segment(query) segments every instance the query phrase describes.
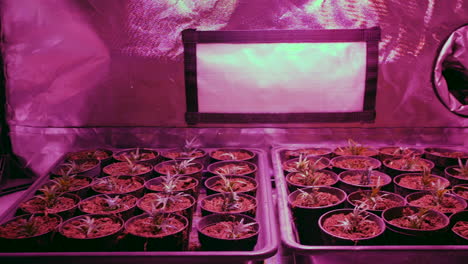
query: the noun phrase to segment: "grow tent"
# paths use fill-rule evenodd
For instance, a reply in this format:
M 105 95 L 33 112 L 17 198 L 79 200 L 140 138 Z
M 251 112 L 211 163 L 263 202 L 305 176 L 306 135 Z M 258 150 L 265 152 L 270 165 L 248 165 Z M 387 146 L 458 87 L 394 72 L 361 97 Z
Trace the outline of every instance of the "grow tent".
M 246 146 L 266 149 L 281 144 L 299 144 L 323 142 L 343 142 L 348 138 L 354 138 L 362 143 L 375 144 L 444 145 L 467 148 L 467 119 L 450 111 L 460 110 L 460 104 L 441 104 L 431 86 L 431 75 L 438 50 L 452 31 L 467 22 L 467 2 L 462 0 L 438 2 L 413 0 L 402 4 L 389 1 L 303 1 L 299 0 L 271 1 L 258 0 L 252 1 L 221 0 L 205 1 L 103 1 L 99 0 L 77 1 L 22 1 L 11 0 L 2 2 L 2 46 L 5 77 L 5 120 L 8 127 L 2 127 L 2 136 L 11 142 L 11 153 L 36 175 L 43 175 L 67 151 L 98 146 L 120 147 L 149 146 L 170 147 L 178 145 L 187 137 L 198 134 L 205 147 L 230 146 Z M 375 108 L 376 115 L 373 123 L 309 123 L 301 122 L 224 124 L 220 123 L 187 126 L 185 121 L 186 103 L 181 31 L 194 27 L 198 30 L 290 30 L 371 28 L 378 25 L 382 32 L 379 61 L 378 85 Z

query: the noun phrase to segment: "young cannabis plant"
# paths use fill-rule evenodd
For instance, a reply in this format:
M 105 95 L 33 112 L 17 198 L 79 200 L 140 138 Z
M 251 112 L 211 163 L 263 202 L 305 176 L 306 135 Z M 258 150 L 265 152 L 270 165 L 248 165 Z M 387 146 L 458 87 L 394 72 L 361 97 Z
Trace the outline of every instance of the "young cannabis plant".
M 47 208 L 51 207 L 55 205 L 59 196 L 58 188 L 56 185 L 52 185 L 50 186 L 46 186 L 38 190 L 43 193 L 40 195 L 36 195 L 35 197 L 43 201 L 44 201 L 45 204 Z
M 360 181 L 360 185 L 370 185 L 371 183 L 371 177 L 373 172 L 371 167 L 367 171 L 367 173 L 362 173 Z M 379 178 L 380 180 L 380 177 Z
M 441 180 L 436 180 L 438 181 L 433 184 L 433 189 L 431 192 L 432 195 L 436 203 L 440 205 L 442 202 L 444 198 L 445 194 L 449 193 L 449 189 L 445 189 L 445 186 Z
M 177 160 L 173 166 L 176 174 L 186 174 L 186 172 L 187 168 L 193 165 L 195 165 L 195 163 L 193 163 L 193 160 L 196 158 L 190 158 L 192 159 L 184 160 L 183 160 L 179 162 L 177 162 Z
M 304 172 L 308 170 L 309 170 L 310 161 L 308 160 L 307 156 L 300 155 L 297 162 L 293 162 L 293 171 L 296 172 Z
M 167 209 L 170 205 L 174 204 L 181 200 L 184 197 L 190 196 L 188 194 L 184 193 L 178 193 L 176 194 L 168 194 L 156 195 L 156 198 L 152 202 L 151 204 L 152 208 L 163 211 Z
M 458 159 L 458 163 L 459 167 L 458 168 L 454 168 L 454 170 L 458 172 L 458 176 L 466 178 L 468 178 L 468 158 L 465 163 L 464 165 L 459 157 Z
M 195 136 L 190 139 L 185 139 L 185 144 L 182 149 L 183 149 L 183 154 L 190 157 L 191 156 L 197 151 L 200 144 L 199 145 L 198 137 Z
M 39 229 L 39 227 L 36 223 L 36 219 L 33 213 L 28 219 L 23 218 L 21 222 L 18 227 L 19 229 L 19 234 L 20 234 L 26 237 L 32 237 L 36 235 Z
M 90 237 L 91 234 L 95 233 L 101 228 L 96 222 L 94 218 L 87 216 L 82 217 L 84 218 L 79 219 L 80 223 L 77 227 L 85 236 L 86 238 Z
M 230 192 L 228 193 L 223 193 L 224 198 L 221 205 L 222 211 L 227 211 L 236 210 L 240 208 L 240 199 L 237 193 L 235 192 Z
M 245 224 L 244 223 L 244 218 L 243 218 L 239 221 L 235 221 L 231 222 L 231 225 L 224 223 L 225 228 L 226 226 L 226 230 L 228 233 L 228 237 L 232 239 L 236 239 L 240 238 L 245 235 L 250 233 L 254 233 L 255 232 L 254 225 L 257 223 L 253 222 Z
M 319 201 L 318 192 L 319 188 L 312 188 L 310 193 L 305 191 L 301 189 L 298 189 L 300 193 L 297 197 L 297 200 L 301 201 L 301 204 L 306 205 L 314 205 L 319 203 Z
M 417 229 L 421 229 L 422 225 L 423 224 L 425 219 L 428 215 L 429 208 L 420 208 L 418 212 L 410 215 L 405 216 L 405 217 L 409 222 L 411 228 Z
M 370 220 L 367 220 L 368 216 L 365 212 L 365 208 L 362 204 L 357 206 L 353 209 L 352 213 L 347 215 L 343 221 L 339 221 L 339 222 L 340 223 L 335 226 L 342 227 L 344 232 L 351 233 L 358 231 L 359 227 L 365 222 L 370 222 Z
M 308 171 L 296 173 L 298 174 L 295 175 L 298 176 L 303 181 L 306 186 L 314 186 L 318 185 L 319 182 L 322 177 L 322 174 L 307 170 Z
M 434 180 L 432 176 L 431 177 L 431 172 L 429 169 L 423 168 L 423 171 L 421 175 L 421 185 L 422 185 L 424 189 L 428 189 L 434 186 Z
M 385 196 L 388 196 L 388 194 L 379 194 L 380 191 L 382 186 L 381 184 L 381 180 L 380 175 L 377 180 L 377 182 L 375 186 L 371 187 L 371 190 L 367 196 L 366 194 L 366 201 L 362 202 L 363 206 L 366 210 L 375 210 L 376 207 L 378 203 L 383 201 Z
M 104 195 L 104 209 L 108 211 L 113 211 L 117 210 L 122 207 L 121 200 L 119 195 L 117 195 L 113 197 L 107 196 L 109 195 Z
M 171 174 L 169 171 L 167 175 L 160 176 L 161 180 L 162 178 L 163 192 L 167 194 L 171 194 L 175 192 L 177 187 L 177 181 L 179 180 L 180 176 L 177 174 Z
M 229 160 L 237 160 L 237 158 L 234 154 L 230 152 L 225 152 L 227 153 L 224 153 L 220 155 L 221 157 L 225 156 L 228 157 Z
M 348 139 L 348 146 L 345 148 L 348 149 L 351 155 L 362 155 L 362 152 L 363 154 L 366 149 L 367 151 L 367 147 L 363 146 L 351 139 Z M 338 149 L 342 152 L 344 152 L 344 150 L 339 147 Z

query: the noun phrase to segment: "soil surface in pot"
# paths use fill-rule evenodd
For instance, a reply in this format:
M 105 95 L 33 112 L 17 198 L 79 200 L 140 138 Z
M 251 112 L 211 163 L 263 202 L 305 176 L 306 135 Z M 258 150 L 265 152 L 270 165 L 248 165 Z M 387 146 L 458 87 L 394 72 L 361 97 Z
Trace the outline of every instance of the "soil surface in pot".
M 336 155 L 345 156 L 353 155 L 360 156 L 364 156 L 368 157 L 377 155 L 378 153 L 378 151 L 377 150 L 365 147 L 360 148 L 362 149 L 357 150 L 353 150 L 348 146 L 344 147 L 337 148 L 333 151 Z
M 55 182 L 51 185 L 56 185 L 57 187 L 58 192 L 62 193 L 67 192 L 72 192 L 78 190 L 79 190 L 90 185 L 92 181 L 92 179 L 91 178 L 79 177 L 70 177 L 69 179 L 65 179 L 65 178 L 60 177 L 54 179 Z M 62 182 L 62 184 L 60 185 L 56 183 L 58 182 Z
M 317 181 L 316 181 L 314 185 L 317 186 L 321 185 L 324 186 L 328 186 L 333 185 L 336 181 L 337 180 L 330 175 L 330 174 L 318 171 L 315 171 L 309 178 L 310 180 L 304 177 L 301 177 L 301 173 L 296 172 L 291 174 L 290 174 L 289 178 L 288 178 L 290 182 L 297 185 L 310 186 L 312 185 L 313 179 L 319 177 Z
M 384 154 L 396 157 L 400 157 L 414 155 L 422 155 L 422 151 L 418 151 L 414 149 L 409 148 L 391 147 L 382 147 L 384 148 L 380 148 L 380 152 Z
M 236 150 L 231 151 L 225 150 L 216 150 L 212 152 L 211 155 L 214 159 L 221 160 L 245 160 L 249 159 L 253 157 L 252 154 L 246 151 L 239 150 L 235 151 Z
M 199 172 L 202 169 L 196 164 L 190 165 L 180 171 L 177 170 L 177 166 L 174 164 L 162 164 L 156 167 L 156 171 L 161 174 L 167 175 L 170 174 L 172 175 L 177 174 L 191 174 Z
M 243 175 L 248 174 L 254 171 L 255 170 L 248 165 L 249 164 L 235 163 L 228 163 L 226 164 L 225 164 L 215 168 L 214 171 L 216 174 L 231 175 Z
M 170 196 L 170 194 L 160 193 L 148 193 L 142 197 L 139 203 L 141 209 L 147 212 L 152 212 L 152 204 L 156 202 L 156 208 L 168 213 L 173 212 L 181 211 L 186 209 L 192 206 L 192 200 L 187 197 L 189 196 L 178 196 L 174 202 L 167 202 L 165 208 L 163 203 L 158 204 L 156 201 L 157 198 L 161 198 Z
M 460 151 L 439 151 L 432 149 L 431 148 L 428 152 L 434 155 L 445 157 L 454 158 L 468 158 L 468 153 L 467 153 Z
M 103 160 L 111 157 L 110 156 L 106 151 L 100 150 L 83 150 L 85 151 L 72 152 L 67 155 L 69 160 L 88 159 L 92 159 Z
M 234 236 L 232 230 L 236 230 L 236 226 L 240 223 L 229 221 L 222 221 L 217 223 L 207 226 L 200 230 L 203 233 L 208 236 L 223 239 L 242 239 L 250 237 L 256 234 L 256 230 L 255 225 L 251 225 L 246 227 L 245 229 L 238 233 Z
M 59 196 L 56 200 L 52 205 L 48 206 L 44 200 L 37 197 L 35 197 L 21 204 L 20 207 L 23 210 L 30 213 L 41 213 L 45 212 L 50 213 L 56 213 L 68 210 L 72 208 L 76 205 L 76 201 L 71 198 L 63 196 Z
M 81 202 L 80 205 L 81 210 L 87 213 L 92 214 L 111 214 L 109 213 L 115 214 L 120 212 L 125 211 L 132 207 L 136 204 L 137 198 L 133 196 L 129 195 L 113 195 L 108 197 L 115 200 L 111 202 L 116 204 L 115 205 L 111 204 L 107 201 L 107 197 L 99 195 Z
M 375 221 L 367 220 L 359 221 L 359 223 L 354 230 L 350 231 L 345 230 L 344 226 L 339 226 L 346 220 L 351 217 L 352 213 L 344 214 L 346 213 L 338 213 L 332 215 L 324 220 L 323 227 L 326 230 L 336 236 L 352 240 L 355 239 L 360 239 L 372 237 L 382 231 L 379 226 Z M 365 216 L 359 216 L 361 219 Z
M 468 186 L 467 188 L 463 188 L 465 189 L 458 188 L 454 190 L 455 194 L 467 200 L 468 200 Z
M 192 158 L 196 158 L 203 157 L 205 154 L 206 153 L 202 150 L 196 150 L 189 152 L 185 152 L 181 150 L 179 151 L 168 151 L 164 153 L 164 157 L 171 159 L 183 158 L 185 159 Z
M 371 201 L 370 198 L 366 197 L 366 193 L 362 193 L 360 198 L 358 199 L 353 200 L 352 202 L 358 205 L 362 204 L 363 203 L 371 210 L 383 210 L 394 207 L 401 206 L 403 205 L 401 201 L 393 200 L 391 197 L 393 196 L 385 196 L 381 194 L 377 194 L 381 197 L 379 200 L 378 198 L 376 202 Z
M 408 158 L 399 158 L 395 159 L 385 160 L 384 163 L 387 166 L 394 169 L 405 171 L 422 171 L 425 169 L 431 169 L 431 164 L 428 162 L 422 159 L 414 158 L 416 159 Z
M 463 237 L 466 239 L 468 239 L 468 221 L 459 221 L 453 226 L 452 231 Z
M 355 185 L 360 185 L 361 183 L 361 179 L 363 178 L 367 178 L 367 172 L 362 172 L 364 173 L 355 173 L 346 175 L 341 178 L 344 182 Z M 380 178 L 380 184 L 384 184 L 384 178 L 381 176 L 377 174 L 372 173 L 370 177 L 370 183 L 365 185 L 368 186 L 376 186 L 378 182 L 379 176 Z
M 434 189 L 433 185 L 429 184 L 425 185 L 422 182 L 422 175 L 405 175 L 407 176 L 402 176 L 399 180 L 398 184 L 402 186 L 410 189 L 425 190 L 430 190 Z M 436 177 L 430 176 L 430 182 L 436 183 L 435 182 L 439 179 Z M 447 186 L 444 187 L 448 187 L 448 184 Z
M 75 167 L 71 167 L 65 164 L 61 164 L 55 171 L 56 176 L 57 175 L 61 175 L 61 176 L 69 174 L 70 175 L 81 173 L 91 169 L 98 165 L 99 161 L 97 160 L 88 160 L 81 162 L 80 160 L 79 165 Z M 70 168 L 72 168 L 71 172 Z
M 142 164 L 134 164 L 134 167 L 130 166 L 129 163 L 125 162 L 117 162 L 119 163 L 114 163 L 103 168 L 103 170 L 106 174 L 114 176 L 127 175 L 135 176 L 150 172 L 152 168 L 149 166 Z
M 226 208 L 226 203 L 228 199 L 229 198 L 221 196 L 214 197 L 210 199 L 204 199 L 203 202 L 203 207 L 210 211 L 215 212 L 221 212 L 238 213 L 252 210 L 256 208 L 256 206 L 255 201 L 253 201 L 247 198 L 242 196 L 238 196 L 238 200 L 234 203 L 233 202 L 233 206 Z
M 167 224 L 166 228 L 162 228 L 158 225 L 154 223 L 154 219 L 149 216 L 141 218 L 138 218 L 129 223 L 126 227 L 126 231 L 132 234 L 137 235 L 143 237 L 163 237 L 168 236 L 174 234 L 178 232 L 184 228 L 184 223 L 177 219 L 173 217 L 166 217 L 163 219 L 157 219 L 163 221 Z
M 143 187 L 143 183 L 137 178 L 133 177 L 121 177 L 115 176 L 117 177 L 111 176 L 113 177 L 108 177 L 100 179 L 93 185 L 93 189 L 98 192 L 107 194 L 120 193 L 127 193 L 135 191 Z
M 186 190 L 191 189 L 196 186 L 196 182 L 193 178 L 187 177 L 178 177 L 174 182 L 175 188 L 172 190 L 177 192 Z M 163 180 L 161 182 L 153 184 L 148 184 L 148 189 L 158 192 L 161 192 L 165 191 L 164 184 Z
M 295 207 L 297 206 L 314 208 L 315 207 L 320 207 L 327 206 L 335 204 L 337 204 L 340 200 L 337 196 L 330 193 L 317 191 L 318 192 L 314 192 L 313 196 L 307 195 L 309 196 L 299 194 L 299 196 L 298 194 L 293 202 L 292 200 L 292 206 Z
M 138 155 L 136 150 L 128 151 L 121 153 L 120 154 L 115 156 L 116 159 L 120 161 L 125 161 L 128 159 L 132 161 L 144 161 L 153 159 L 157 157 L 157 155 L 152 151 L 148 150 L 144 150 L 140 149 Z
M 310 155 L 313 156 L 317 156 L 329 154 L 331 151 L 327 149 L 315 148 L 302 148 L 304 149 L 288 150 L 285 153 L 286 158 L 287 157 L 298 157 L 301 155 L 306 156 Z
M 214 190 L 218 192 L 228 192 L 232 191 L 237 192 L 247 192 L 252 190 L 256 188 L 256 186 L 253 182 L 237 177 L 229 177 L 228 179 L 230 183 L 229 185 L 230 189 L 226 187 L 224 180 L 220 178 L 213 183 L 209 187 Z
M 66 237 L 80 239 L 93 238 L 100 237 L 112 234 L 116 232 L 120 229 L 122 224 L 114 219 L 109 217 L 101 217 L 97 218 L 90 216 L 94 221 L 94 228 L 88 233 L 83 227 L 83 223 L 82 218 L 70 221 L 64 224 L 62 228 L 62 232 Z
M 433 230 L 442 228 L 444 225 L 443 219 L 441 217 L 432 215 L 428 215 L 424 217 L 422 222 L 421 223 L 420 228 L 415 227 L 411 222 L 409 217 L 419 213 L 416 211 L 414 211 L 410 208 L 406 208 L 404 209 L 403 210 L 403 216 L 398 218 L 395 218 L 389 221 L 393 225 L 405 228 L 425 230 Z
M 316 161 L 318 160 L 313 159 L 309 159 L 308 169 L 313 166 L 315 170 L 321 170 L 327 168 L 329 165 L 327 161 L 329 160 L 327 159 L 322 159 L 316 164 L 315 165 Z M 298 163 L 297 159 L 295 160 L 289 160 L 283 163 L 283 169 L 286 171 L 290 172 L 294 172 L 299 171 L 299 170 L 300 169 L 296 168 Z
M 60 222 L 60 218 L 49 216 L 43 215 L 39 215 L 33 217 L 33 227 L 25 228 L 30 217 L 25 217 L 19 218 L 13 221 L 8 222 L 0 226 L 0 237 L 11 239 L 18 239 L 36 236 L 47 233 L 55 229 Z
M 340 168 L 347 169 L 366 170 L 370 168 L 375 168 L 373 162 L 367 159 L 353 158 L 348 158 L 350 159 L 335 160 L 334 162 L 334 166 Z
M 464 209 L 463 205 L 457 200 L 453 197 L 449 196 L 445 196 L 443 197 L 441 202 L 439 204 L 436 200 L 432 195 L 428 194 L 418 198 L 420 199 L 412 200 L 409 204 L 409 205 L 428 208 L 426 207 L 428 207 L 432 209 L 433 210 L 438 211 L 444 213 L 454 213 L 460 211 Z

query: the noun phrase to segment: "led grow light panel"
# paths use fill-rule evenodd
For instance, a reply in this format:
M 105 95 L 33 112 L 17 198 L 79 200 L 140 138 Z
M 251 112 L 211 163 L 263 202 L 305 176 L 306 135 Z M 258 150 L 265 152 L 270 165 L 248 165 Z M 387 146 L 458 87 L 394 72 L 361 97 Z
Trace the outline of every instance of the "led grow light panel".
M 347 43 L 272 43 L 250 44 L 197 44 L 198 103 L 199 111 L 206 113 L 279 113 L 340 112 L 355 112 L 363 110 L 366 64 L 366 42 L 349 42 Z

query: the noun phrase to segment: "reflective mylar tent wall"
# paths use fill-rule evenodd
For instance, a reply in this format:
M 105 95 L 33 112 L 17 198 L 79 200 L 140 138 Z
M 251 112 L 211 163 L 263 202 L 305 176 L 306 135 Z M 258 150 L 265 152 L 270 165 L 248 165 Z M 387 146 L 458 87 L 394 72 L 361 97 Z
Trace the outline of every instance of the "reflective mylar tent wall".
M 313 133 L 344 138 L 352 130 L 327 130 L 322 127 L 355 127 L 369 129 L 382 129 L 378 136 L 370 130 L 363 134 L 374 135 L 375 139 L 390 136 L 394 139 L 419 135 L 430 134 L 430 141 L 455 140 L 457 144 L 468 145 L 464 137 L 468 120 L 451 113 L 436 98 L 431 83 L 431 71 L 439 47 L 453 30 L 468 21 L 468 0 L 412 0 L 406 1 L 372 0 L 365 1 L 353 0 L 208 0 L 204 1 L 174 0 L 3 0 L 1 4 L 2 50 L 6 78 L 7 120 L 10 127 L 13 150 L 39 173 L 58 155 L 71 148 L 92 146 L 96 144 L 118 146 L 141 144 L 146 145 L 167 144 L 167 139 L 183 137 L 187 134 L 204 132 L 210 135 L 207 144 L 228 134 L 233 139 L 242 135 L 250 135 L 248 141 L 270 143 L 276 140 L 286 140 L 286 130 L 261 128 L 254 124 L 238 126 L 238 128 L 185 129 L 185 97 L 183 55 L 181 32 L 189 27 L 204 30 L 341 29 L 380 27 L 382 31 L 377 99 L 377 118 L 373 124 L 299 124 L 281 125 L 288 127 L 314 127 L 322 130 L 288 130 L 288 140 L 306 140 L 306 137 L 293 136 Z M 415 133 L 413 128 L 429 128 Z M 394 128 L 402 128 L 395 135 Z M 267 124 L 262 127 L 276 127 Z

